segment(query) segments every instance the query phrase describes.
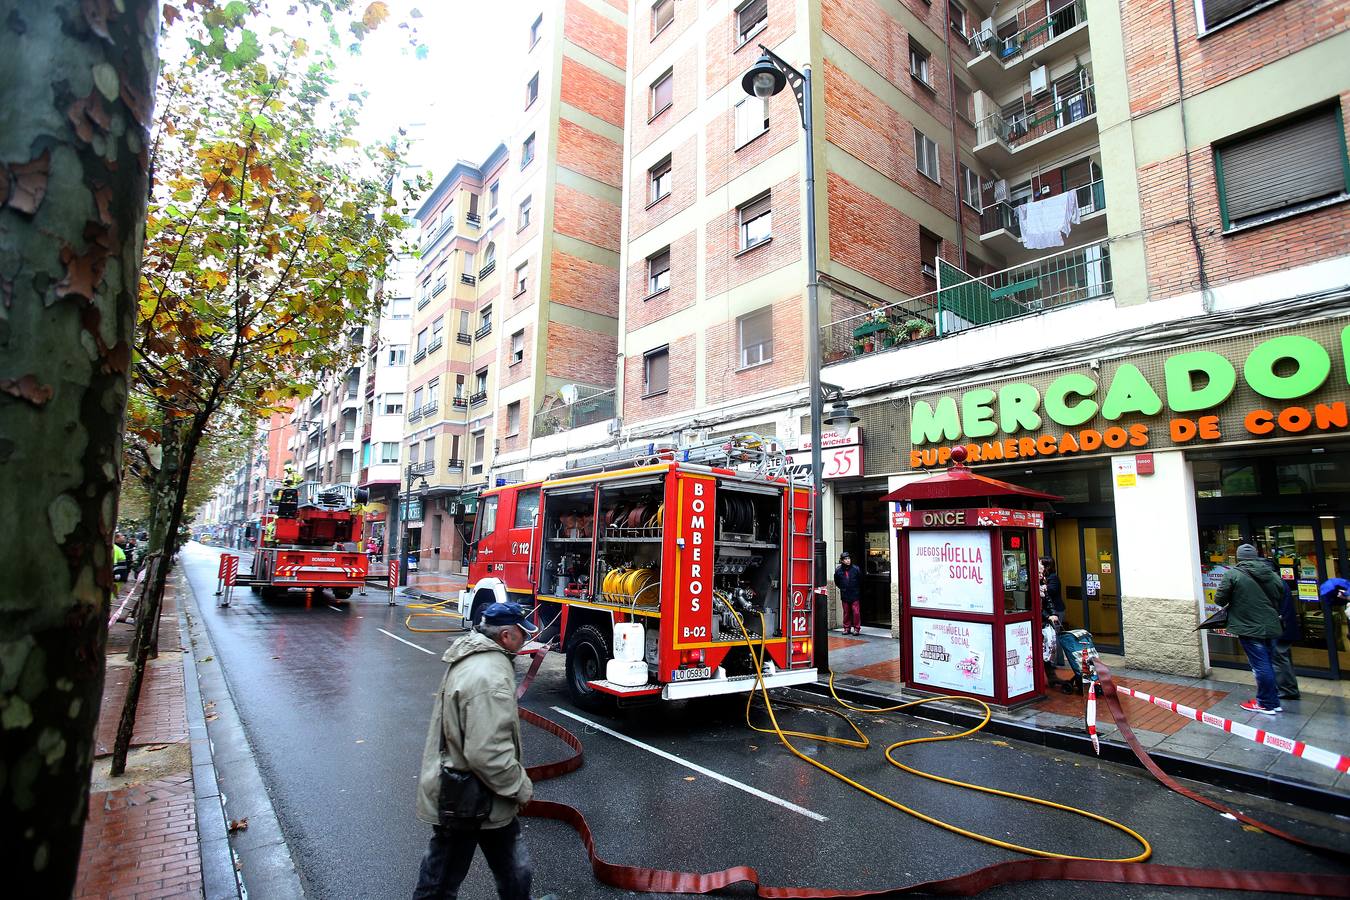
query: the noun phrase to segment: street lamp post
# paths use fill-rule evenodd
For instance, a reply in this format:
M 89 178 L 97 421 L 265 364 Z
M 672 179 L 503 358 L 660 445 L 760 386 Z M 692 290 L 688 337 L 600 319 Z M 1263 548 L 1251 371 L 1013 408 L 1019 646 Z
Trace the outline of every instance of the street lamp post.
M 811 432 L 813 588 L 824 586 L 826 576 L 826 550 L 823 538 L 822 427 L 822 401 L 819 320 L 813 123 L 811 69 L 809 64 L 799 71 L 761 43 L 761 56 L 741 79 L 746 94 L 766 100 L 790 86 L 797 101 L 805 133 L 806 151 L 806 249 L 808 304 L 807 366 L 808 370 Z M 828 607 L 817 595 L 814 599 L 813 633 L 818 667 L 828 669 Z

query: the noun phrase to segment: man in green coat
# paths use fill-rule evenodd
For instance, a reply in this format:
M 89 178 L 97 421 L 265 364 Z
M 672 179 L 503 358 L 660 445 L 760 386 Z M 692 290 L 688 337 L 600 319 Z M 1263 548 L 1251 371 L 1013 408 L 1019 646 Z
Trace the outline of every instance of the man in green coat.
M 1273 665 L 1274 641 L 1282 632 L 1279 611 L 1283 595 L 1283 586 L 1275 572 L 1259 556 L 1255 547 L 1244 543 L 1236 550 L 1237 564 L 1226 572 L 1215 594 L 1215 603 L 1228 609 L 1227 633 L 1238 638 L 1247 656 L 1256 679 L 1257 697 L 1240 704 L 1244 710 L 1271 715 L 1282 711 Z
M 476 846 L 481 848 L 494 877 L 501 900 L 529 900 L 532 877 L 530 861 L 516 813 L 531 799 L 533 787 L 521 761 L 521 746 L 513 660 L 529 636 L 537 631 L 526 619 L 518 603 L 494 603 L 487 607 L 477 628 L 451 645 L 442 658 L 448 667 L 436 696 L 419 779 L 418 817 L 435 828 L 421 867 L 415 898 L 455 898 L 471 864 Z M 441 766 L 475 774 L 493 795 L 490 813 L 479 827 L 451 826 L 439 819 Z

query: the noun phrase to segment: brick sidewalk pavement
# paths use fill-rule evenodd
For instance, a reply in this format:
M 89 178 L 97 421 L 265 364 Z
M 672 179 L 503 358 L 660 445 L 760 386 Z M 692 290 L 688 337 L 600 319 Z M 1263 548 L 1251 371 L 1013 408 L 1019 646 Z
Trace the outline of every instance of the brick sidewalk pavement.
M 97 734 L 96 759 L 75 898 L 146 898 L 201 897 L 203 892 L 190 755 L 175 586 L 170 579 L 160 621 L 160 657 L 147 665 L 126 774 L 114 780 L 108 776 L 111 750 L 131 669 L 125 658 L 134 624 L 113 623 L 108 638 L 108 664 Z

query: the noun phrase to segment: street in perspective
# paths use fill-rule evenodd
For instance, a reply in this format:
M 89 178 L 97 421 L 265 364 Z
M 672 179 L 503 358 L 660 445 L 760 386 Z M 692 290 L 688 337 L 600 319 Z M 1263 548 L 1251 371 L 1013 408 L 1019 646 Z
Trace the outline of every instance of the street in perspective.
M 1321 0 L 1019 0 L 524 0 L 495 4 L 378 0 L 0 0 L 0 555 L 0 825 L 14 896 L 40 898 L 504 898 L 952 896 L 1350 897 L 1350 68 L 1350 3 Z

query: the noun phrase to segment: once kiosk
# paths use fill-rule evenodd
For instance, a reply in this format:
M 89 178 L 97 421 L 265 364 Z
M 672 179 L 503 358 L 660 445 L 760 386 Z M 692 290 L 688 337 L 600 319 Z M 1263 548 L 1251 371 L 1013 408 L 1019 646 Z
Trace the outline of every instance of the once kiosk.
M 978 475 L 962 464 L 967 453 L 960 445 L 951 451 L 952 466 L 944 473 L 906 485 L 881 499 L 896 503 L 891 519 L 898 533 L 901 598 L 902 673 L 905 686 L 923 691 L 974 697 L 1006 706 L 1031 701 L 1044 694 L 1045 679 L 1041 662 L 1041 614 L 1036 533 L 1045 524 L 1043 512 L 1025 508 L 1035 501 L 1054 501 L 1062 498 Z

